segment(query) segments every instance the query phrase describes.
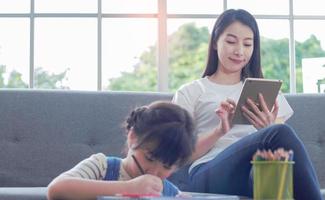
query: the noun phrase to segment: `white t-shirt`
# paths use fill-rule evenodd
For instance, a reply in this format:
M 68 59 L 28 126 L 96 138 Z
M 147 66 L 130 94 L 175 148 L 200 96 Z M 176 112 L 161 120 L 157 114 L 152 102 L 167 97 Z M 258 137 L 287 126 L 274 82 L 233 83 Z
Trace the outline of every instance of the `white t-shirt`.
M 220 121 L 218 116 L 216 115 L 215 110 L 219 107 L 220 103 L 228 98 L 232 99 L 236 102 L 238 101 L 243 83 L 243 81 L 233 85 L 225 85 L 217 84 L 211 81 L 206 77 L 205 77 L 184 85 L 174 94 L 173 102 L 188 110 L 193 117 L 196 125 L 196 134 L 206 133 L 211 131 L 218 126 Z M 189 169 L 190 172 L 195 166 L 201 163 L 207 162 L 211 160 L 227 147 L 245 136 L 257 131 L 253 125 L 234 125 L 231 130 L 218 140 L 216 142 L 214 146 L 210 151 L 200 158 L 193 162 Z M 278 119 L 279 118 L 286 120 L 291 117 L 294 112 L 283 95 L 279 94 L 277 98 L 279 105 Z

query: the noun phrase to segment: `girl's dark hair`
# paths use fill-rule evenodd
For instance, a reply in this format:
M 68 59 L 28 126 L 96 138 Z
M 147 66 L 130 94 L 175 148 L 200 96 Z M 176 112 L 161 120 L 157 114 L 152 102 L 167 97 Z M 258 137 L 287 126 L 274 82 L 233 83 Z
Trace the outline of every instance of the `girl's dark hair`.
M 218 40 L 220 36 L 228 26 L 237 21 L 249 27 L 252 31 L 254 35 L 254 46 L 252 55 L 248 63 L 242 70 L 241 77 L 241 81 L 248 77 L 263 78 L 261 67 L 260 56 L 260 39 L 258 26 L 256 21 L 254 17 L 248 12 L 242 9 L 230 9 L 223 12 L 218 18 L 214 25 L 211 36 L 210 41 L 208 53 L 208 57 L 206 67 L 202 77 L 209 76 L 213 74 L 217 71 L 218 63 L 218 55 L 217 51 L 214 47 Z
M 161 162 L 169 166 L 171 166 L 175 164 L 179 166 L 186 164 L 193 152 L 195 147 L 196 137 L 194 133 L 194 123 L 192 118 L 186 110 L 175 104 L 169 102 L 165 102 L 157 101 L 159 102 L 154 102 L 148 106 L 139 107 L 132 111 L 126 121 L 126 128 L 128 132 L 132 127 L 138 139 L 138 145 L 134 148 L 139 148 L 148 150 L 152 158 Z

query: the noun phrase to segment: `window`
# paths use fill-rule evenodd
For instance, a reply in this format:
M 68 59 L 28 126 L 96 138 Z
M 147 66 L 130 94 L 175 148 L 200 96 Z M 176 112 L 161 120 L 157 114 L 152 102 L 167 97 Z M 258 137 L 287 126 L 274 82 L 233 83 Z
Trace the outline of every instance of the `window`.
M 0 0 L 0 13 L 26 13 L 30 12 L 30 0 Z
M 288 15 L 289 13 L 289 0 L 228 0 L 228 7 L 231 8 L 240 9 L 238 8 L 244 9 L 250 12 L 251 14 L 256 15 Z
M 0 87 L 93 90 L 175 91 L 181 84 L 200 77 L 206 61 L 208 40 L 213 24 L 222 11 L 229 8 L 243 8 L 252 13 L 256 18 L 260 28 L 263 71 L 267 78 L 276 78 L 284 80 L 282 92 L 315 93 L 324 92 L 325 76 L 324 72 L 325 44 L 324 32 L 320 27 L 324 27 L 325 23 L 324 7 L 321 0 L 225 0 L 221 1 L 209 0 L 136 0 L 98 0 L 94 1 L 84 0 L 0 0 L 0 80 Z M 317 74 L 313 73 L 313 69 L 318 70 Z
M 158 0 L 112 0 L 102 0 L 102 12 L 105 13 L 153 13 L 157 13 L 157 2 Z
M 296 87 L 298 92 L 311 93 L 324 93 L 325 67 L 325 30 L 319 27 L 325 27 L 325 20 L 297 20 L 295 23 L 295 35 L 296 43 L 295 47 L 296 57 L 296 75 L 297 83 Z
M 263 73 L 265 78 L 276 79 L 280 79 L 284 81 L 281 87 L 282 92 L 288 93 L 290 90 L 290 83 L 289 46 L 289 20 L 262 19 L 258 19 L 257 22 L 259 27 L 261 39 L 261 62 Z M 269 25 L 272 24 L 272 26 Z
M 213 15 L 220 14 L 223 10 L 223 6 L 222 1 L 210 0 L 179 0 L 175 1 L 171 0 L 167 0 L 167 13 L 170 14 L 215 14 Z
M 324 2 L 321 0 L 307 0 L 309 1 L 303 0 L 294 0 L 293 5 L 293 11 L 295 15 L 320 15 L 324 16 L 325 10 L 325 8 L 322 3 Z
M 67 0 L 69 1 L 63 0 L 35 0 L 35 12 L 38 13 L 96 13 L 97 11 L 97 1 L 81 0 Z
M 105 18 L 103 21 L 102 34 L 103 41 L 102 48 L 103 49 L 102 76 L 103 90 L 117 90 L 140 91 L 138 90 L 147 91 L 153 91 L 157 90 L 157 75 L 156 56 L 157 26 L 156 20 L 150 19 L 123 19 L 117 18 L 111 19 Z
M 34 80 L 34 87 L 48 89 L 52 88 L 86 90 L 97 90 L 97 38 L 96 19 L 90 18 L 85 19 L 79 18 L 37 18 L 35 21 L 35 57 Z M 58 79 L 63 76 L 65 78 Z
M 200 78 L 204 69 L 206 62 L 206 58 L 208 47 L 209 36 L 213 28 L 214 23 L 215 19 L 189 19 L 168 19 L 168 33 L 169 41 L 168 45 L 169 65 L 169 90 L 174 91 L 180 87 L 181 85 L 196 79 Z
M 5 88 L 27 88 L 29 85 L 29 28 L 29 21 L 24 18 L 0 18 L 0 25 L 1 29 L 0 34 L 0 87 Z M 20 33 L 18 34 L 12 34 L 14 33 Z

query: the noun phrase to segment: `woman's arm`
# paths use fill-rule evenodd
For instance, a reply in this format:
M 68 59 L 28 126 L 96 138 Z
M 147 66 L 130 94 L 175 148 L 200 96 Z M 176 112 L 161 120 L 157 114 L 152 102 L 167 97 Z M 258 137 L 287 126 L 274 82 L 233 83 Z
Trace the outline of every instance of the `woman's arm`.
M 215 145 L 216 141 L 220 139 L 226 132 L 228 132 L 231 127 L 231 121 L 233 117 L 234 111 L 235 106 L 236 108 L 236 103 L 230 99 L 225 100 L 227 101 L 221 102 L 220 107 L 216 110 L 216 114 L 220 117 L 220 125 L 216 124 L 216 128 L 210 132 L 206 133 L 202 133 L 198 134 L 198 137 L 196 145 L 195 151 L 192 155 L 191 160 L 192 162 L 203 156 L 205 154 Z M 195 103 L 199 97 L 203 92 L 202 88 L 196 84 L 192 84 L 177 91 L 174 96 L 172 102 L 177 104 L 181 106 L 187 110 L 192 116 L 195 116 L 194 112 L 195 108 Z
M 195 152 L 192 154 L 191 161 L 194 161 L 201 157 L 209 151 L 215 144 L 217 140 L 218 140 L 230 130 L 231 126 L 232 126 L 231 121 L 233 117 L 236 105 L 236 104 L 233 100 L 229 99 L 225 100 L 227 101 L 221 102 L 220 107 L 216 110 L 216 114 L 219 116 L 220 120 L 219 126 L 212 131 L 208 133 L 203 134 L 199 134 L 198 140 L 197 140 Z
M 195 150 L 191 157 L 191 162 L 192 162 L 203 156 L 205 154 L 214 146 L 217 140 L 224 135 L 220 129 L 218 128 L 215 129 L 215 130 L 208 133 L 204 133 L 199 135 L 197 141 L 196 145 Z

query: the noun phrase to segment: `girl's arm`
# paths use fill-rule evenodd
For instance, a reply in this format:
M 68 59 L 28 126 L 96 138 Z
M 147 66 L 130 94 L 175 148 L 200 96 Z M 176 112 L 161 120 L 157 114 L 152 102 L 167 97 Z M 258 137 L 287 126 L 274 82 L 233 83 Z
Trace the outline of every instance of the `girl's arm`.
M 99 153 L 93 155 L 77 164 L 75 167 L 61 174 L 50 183 L 48 187 L 48 199 L 52 200 L 57 199 L 96 199 L 97 196 L 106 195 L 111 195 L 127 193 L 160 194 L 163 187 L 161 179 L 155 176 L 149 175 L 143 175 L 128 181 L 104 181 L 102 180 L 105 175 L 107 167 L 106 155 Z
M 63 178 L 58 178 L 52 181 L 48 187 L 48 200 L 63 199 L 81 199 L 79 200 L 86 199 L 96 199 L 97 196 L 106 195 L 122 194 L 126 192 L 126 188 L 128 188 L 128 181 L 108 181 L 94 180 L 75 178 L 65 177 L 61 177 Z
M 126 182 L 114 181 L 116 182 L 102 181 L 102 179 L 105 175 L 107 168 L 107 159 L 105 155 L 101 153 L 91 155 L 89 158 L 88 158 L 79 162 L 76 166 L 60 175 L 51 182 L 48 187 L 48 199 L 52 200 L 57 199 L 96 199 L 96 196 L 103 195 L 110 195 L 122 192 L 121 189 L 125 188 Z
M 87 199 L 96 199 L 97 196 L 106 196 L 120 194 L 141 194 L 160 195 L 163 188 L 163 185 L 161 179 L 157 177 L 152 175 L 146 174 L 127 181 L 114 181 L 92 180 L 79 178 L 65 177 L 59 177 L 55 179 L 49 184 L 48 189 L 48 200 L 63 199 L 74 199 L 78 200 Z

